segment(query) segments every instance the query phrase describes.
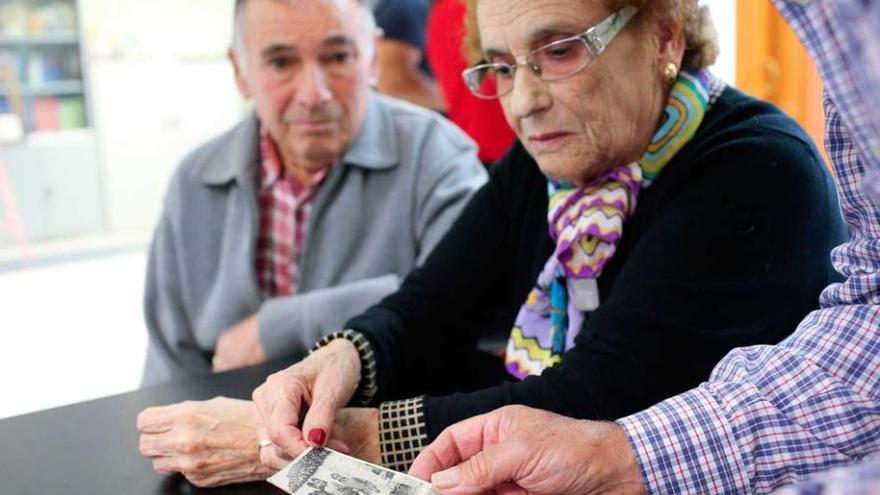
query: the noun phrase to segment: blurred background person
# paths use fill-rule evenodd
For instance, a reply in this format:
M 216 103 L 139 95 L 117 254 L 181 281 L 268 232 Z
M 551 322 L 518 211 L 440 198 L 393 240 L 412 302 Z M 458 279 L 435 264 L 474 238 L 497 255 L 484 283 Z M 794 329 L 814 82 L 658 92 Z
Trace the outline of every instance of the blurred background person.
M 467 87 L 462 78 L 462 73 L 471 63 L 480 59 L 479 47 L 466 45 L 466 24 L 473 24 L 472 15 L 468 18 L 468 10 L 461 0 L 433 0 L 427 26 L 427 59 L 441 89 L 446 105 L 446 115 L 477 142 L 480 158 L 483 163 L 489 165 L 499 160 L 511 147 L 515 139 L 515 133 L 506 122 L 499 100 L 478 98 Z
M 425 29 L 431 0 L 379 0 L 374 9 L 377 25 L 382 29 L 384 36 L 378 43 L 378 80 L 377 89 L 381 92 L 442 113 L 446 111 L 446 105 L 426 59 L 425 48 Z

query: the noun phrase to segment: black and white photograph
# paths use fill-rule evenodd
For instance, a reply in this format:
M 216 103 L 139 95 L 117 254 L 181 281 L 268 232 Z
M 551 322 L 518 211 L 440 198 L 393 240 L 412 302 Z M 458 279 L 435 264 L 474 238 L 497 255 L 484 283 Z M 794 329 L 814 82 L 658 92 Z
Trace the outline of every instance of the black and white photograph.
M 436 493 L 428 483 L 413 477 L 384 468 L 325 448 L 311 448 L 302 454 L 285 468 L 268 479 L 269 482 L 293 495 L 377 495 L 381 494 L 402 495 L 431 495 Z

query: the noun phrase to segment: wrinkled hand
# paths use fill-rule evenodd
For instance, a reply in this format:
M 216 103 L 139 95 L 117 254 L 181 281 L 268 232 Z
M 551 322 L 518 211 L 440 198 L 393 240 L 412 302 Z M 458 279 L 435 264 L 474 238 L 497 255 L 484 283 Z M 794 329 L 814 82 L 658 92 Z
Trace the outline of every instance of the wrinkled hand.
M 349 340 L 337 339 L 291 367 L 270 376 L 267 381 L 253 392 L 259 426 L 265 429 L 271 441 L 289 456 L 295 457 L 309 446 L 324 446 L 332 434 L 338 410 L 349 402 L 360 380 L 360 360 L 357 350 Z
M 213 363 L 213 372 L 219 372 L 259 364 L 265 362 L 267 357 L 259 336 L 258 314 L 254 314 L 225 331 L 219 338 L 216 345 Z
M 538 494 L 644 494 L 645 489 L 637 462 L 623 430 L 614 423 L 579 421 L 550 413 L 520 406 L 511 406 L 461 422 L 446 429 L 414 462 L 409 474 L 430 481 L 441 494 L 515 493 Z
M 181 473 L 195 486 L 206 487 L 265 479 L 290 461 L 275 457 L 272 448 L 260 448 L 257 432 L 253 423 L 253 406 L 251 402 L 220 397 L 208 401 L 200 402 L 189 401 L 168 406 L 147 408 L 137 416 L 137 428 L 141 434 L 139 444 L 140 453 L 152 460 L 154 470 L 161 474 Z M 261 464 L 261 453 L 271 464 L 267 465 Z
M 379 410 L 372 408 L 345 408 L 338 411 L 335 419 L 332 442 L 329 446 L 355 457 L 377 464 L 380 462 L 379 432 Z

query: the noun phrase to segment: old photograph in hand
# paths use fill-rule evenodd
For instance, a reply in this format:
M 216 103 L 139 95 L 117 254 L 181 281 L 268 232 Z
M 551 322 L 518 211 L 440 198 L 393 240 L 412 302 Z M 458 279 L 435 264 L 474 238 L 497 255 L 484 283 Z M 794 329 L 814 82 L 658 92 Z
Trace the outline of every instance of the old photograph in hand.
M 360 495 L 386 494 L 397 495 L 436 495 L 430 484 L 416 478 L 381 467 L 325 448 L 310 448 L 283 469 L 268 479 L 270 483 L 293 495 L 315 495 L 319 494 Z

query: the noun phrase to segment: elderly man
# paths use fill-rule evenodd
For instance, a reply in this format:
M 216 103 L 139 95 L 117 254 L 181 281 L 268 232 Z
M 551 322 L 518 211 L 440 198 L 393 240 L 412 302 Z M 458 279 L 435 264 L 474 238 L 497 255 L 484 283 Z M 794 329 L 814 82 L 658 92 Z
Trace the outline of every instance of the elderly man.
M 151 250 L 146 289 L 146 315 L 150 337 L 144 380 L 148 384 L 259 363 L 270 358 L 303 355 L 316 340 L 397 288 L 399 279 L 424 259 L 460 212 L 471 193 L 486 180 L 472 141 L 440 117 L 375 93 L 369 88 L 375 77 L 375 45 L 379 37 L 370 9 L 356 0 L 236 0 L 235 39 L 229 54 L 242 95 L 254 101 L 256 112 L 227 133 L 201 146 L 186 159 L 172 180 Z
M 834 251 L 832 259 L 847 281 L 830 286 L 822 295 L 822 309 L 811 313 L 790 337 L 778 345 L 735 349 L 716 367 L 708 383 L 619 421 L 615 424 L 578 421 L 524 407 L 505 408 L 449 427 L 414 463 L 411 473 L 432 481 L 442 494 L 479 494 L 503 486 L 506 493 L 767 493 L 778 486 L 880 453 L 880 181 L 880 36 L 880 3 L 876 0 L 773 0 L 816 59 L 826 85 L 826 145 L 835 169 L 843 212 L 852 234 L 851 240 Z M 800 487 L 785 488 L 783 493 L 876 493 L 880 482 L 880 464 L 871 464 L 833 472 Z

